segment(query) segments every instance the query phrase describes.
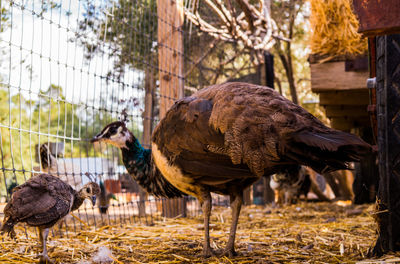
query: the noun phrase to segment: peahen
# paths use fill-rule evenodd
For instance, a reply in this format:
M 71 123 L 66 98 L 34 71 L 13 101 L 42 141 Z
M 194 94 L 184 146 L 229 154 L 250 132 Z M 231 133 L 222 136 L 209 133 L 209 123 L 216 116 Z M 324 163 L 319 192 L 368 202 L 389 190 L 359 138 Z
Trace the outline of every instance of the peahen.
M 139 142 L 122 121 L 113 122 L 105 127 L 91 142 L 101 141 L 109 143 L 121 149 L 124 163 L 131 176 L 151 194 L 166 197 L 179 197 L 186 193 L 197 197 L 202 206 L 204 215 L 205 237 L 203 251 L 204 257 L 215 254 L 210 246 L 209 229 L 209 222 L 211 210 L 211 192 L 229 195 L 232 212 L 232 221 L 229 238 L 226 247 L 222 253 L 229 256 L 235 255 L 234 240 L 243 197 L 243 190 L 263 176 L 281 172 L 288 166 L 300 164 L 309 166 L 320 173 L 324 172 L 348 168 L 348 162 L 357 161 L 373 150 L 370 145 L 354 135 L 329 128 L 304 109 L 288 100 L 270 88 L 246 83 L 227 83 L 204 88 L 191 96 L 176 101 L 153 131 L 151 149 L 144 149 Z
M 52 263 L 48 256 L 46 245 L 49 229 L 66 216 L 68 213 L 77 209 L 81 206 L 85 199 L 90 199 L 95 206 L 96 196 L 101 192 L 99 187 L 95 182 L 90 182 L 83 186 L 79 191 L 75 191 L 72 187 L 57 177 L 46 174 L 42 174 L 31 178 L 21 185 L 14 188 L 11 199 L 6 205 L 4 209 L 4 219 L 3 224 L 0 230 L 2 234 L 5 232 L 9 234 L 11 238 L 15 237 L 14 225 L 20 222 L 24 222 L 30 226 L 38 227 L 39 233 L 39 237 L 43 250 L 40 259 L 40 263 Z

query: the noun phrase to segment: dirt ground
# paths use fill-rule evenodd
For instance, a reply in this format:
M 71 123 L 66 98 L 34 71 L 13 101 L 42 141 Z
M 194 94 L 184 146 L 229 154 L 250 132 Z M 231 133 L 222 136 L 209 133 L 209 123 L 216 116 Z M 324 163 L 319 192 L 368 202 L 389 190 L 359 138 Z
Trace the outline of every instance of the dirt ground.
M 80 232 L 69 232 L 68 237 L 50 236 L 48 246 L 50 258 L 59 263 L 211 263 L 352 263 L 361 261 L 374 264 L 380 260 L 367 260 L 366 255 L 376 239 L 376 226 L 371 215 L 373 209 L 373 205 L 353 206 L 324 203 L 302 203 L 278 208 L 255 206 L 244 207 L 240 217 L 236 241 L 238 256 L 230 259 L 226 257 L 203 259 L 201 255 L 203 236 L 203 221 L 201 216 L 194 218 L 165 219 L 150 226 L 136 224 L 96 227 L 86 227 Z M 36 234 L 32 229 L 28 229 L 28 240 L 23 225 L 17 227 L 17 242 L 3 236 L 0 246 L 0 263 L 32 263 L 36 261 L 38 250 Z M 213 248 L 223 248 L 227 241 L 230 222 L 230 209 L 222 207 L 213 208 L 211 226 L 211 243 Z M 400 261 L 400 256 L 385 256 L 386 263 Z

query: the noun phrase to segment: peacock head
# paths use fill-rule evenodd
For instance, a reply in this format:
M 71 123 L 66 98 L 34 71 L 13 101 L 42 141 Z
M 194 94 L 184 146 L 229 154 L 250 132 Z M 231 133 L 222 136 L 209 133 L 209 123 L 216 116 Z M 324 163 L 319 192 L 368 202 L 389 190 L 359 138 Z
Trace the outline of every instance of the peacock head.
M 118 121 L 111 123 L 104 127 L 102 131 L 91 140 L 91 143 L 104 141 L 105 142 L 113 145 L 119 148 L 127 148 L 126 143 L 128 141 L 132 140 L 134 137 L 132 133 L 128 130 L 125 124 L 125 122 L 121 121 Z
M 96 203 L 96 196 L 100 194 L 100 188 L 98 184 L 94 182 L 89 182 L 82 187 L 78 193 L 79 197 L 83 199 L 90 199 L 93 205 L 94 207 Z

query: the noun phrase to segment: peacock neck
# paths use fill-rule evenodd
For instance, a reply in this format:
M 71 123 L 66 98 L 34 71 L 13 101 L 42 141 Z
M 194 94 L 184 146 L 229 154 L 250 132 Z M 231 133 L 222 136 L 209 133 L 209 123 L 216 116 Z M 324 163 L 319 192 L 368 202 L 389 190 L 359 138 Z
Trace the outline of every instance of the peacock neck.
M 71 211 L 77 210 L 83 203 L 85 199 L 86 198 L 82 198 L 79 194 L 79 192 L 75 192 L 74 197 L 73 206 L 72 204 Z
M 155 165 L 152 159 L 151 150 L 149 149 L 144 149 L 136 138 L 132 137 L 134 138 L 130 141 L 126 141 L 126 148 L 121 148 L 123 158 L 123 162 L 128 172 L 137 183 L 141 186 L 149 193 L 159 196 L 172 198 L 175 197 L 181 197 L 183 194 L 167 181 L 162 175 Z
M 150 155 L 151 157 L 151 150 L 147 149 L 144 149 L 136 138 L 134 138 L 130 141 L 127 141 L 126 144 L 127 147 L 121 149 L 122 151 L 123 162 L 129 174 L 134 177 L 135 180 L 142 186 L 145 182 L 147 177 L 149 177 L 151 162 Z

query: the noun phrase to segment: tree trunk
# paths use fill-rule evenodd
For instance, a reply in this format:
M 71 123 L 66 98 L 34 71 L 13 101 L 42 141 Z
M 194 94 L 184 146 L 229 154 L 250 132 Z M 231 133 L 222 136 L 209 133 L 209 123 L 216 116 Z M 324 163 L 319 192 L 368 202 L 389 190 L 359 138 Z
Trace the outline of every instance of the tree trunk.
M 296 104 L 298 104 L 298 99 L 294 74 L 291 49 L 291 42 L 285 42 L 282 49 L 281 41 L 277 40 L 275 47 L 284 68 L 287 79 L 288 80 L 289 88 L 292 100 Z M 288 34 L 287 38 L 291 40 L 293 39 L 293 36 L 295 19 L 297 15 L 298 9 L 296 9 L 295 0 L 291 0 L 289 4 L 290 4 L 290 15 L 288 27 Z
M 279 50 L 279 57 L 285 70 L 285 72 L 288 82 L 291 96 L 293 103 L 298 104 L 298 100 L 295 82 L 294 77 L 292 61 L 291 59 L 290 44 L 285 44 L 289 46 L 285 49 L 286 51 L 285 53 L 288 54 L 287 57 L 282 50 Z

